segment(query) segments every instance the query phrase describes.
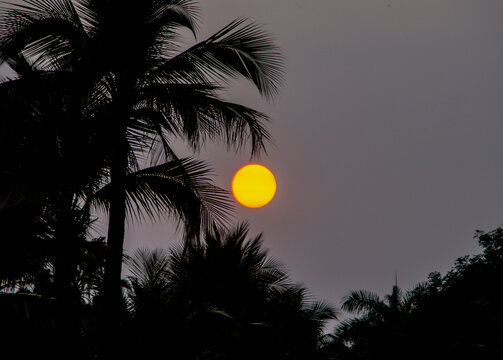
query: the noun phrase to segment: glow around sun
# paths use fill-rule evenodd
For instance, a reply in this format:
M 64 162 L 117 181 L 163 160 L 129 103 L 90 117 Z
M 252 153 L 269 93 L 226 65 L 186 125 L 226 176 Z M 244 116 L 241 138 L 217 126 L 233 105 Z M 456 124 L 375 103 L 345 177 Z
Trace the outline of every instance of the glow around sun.
M 274 176 L 271 171 L 262 165 L 254 164 L 249 164 L 239 169 L 235 174 L 232 180 L 232 193 L 237 201 L 244 206 L 251 208 L 258 208 L 264 206 L 272 200 L 276 191 L 276 181 Z

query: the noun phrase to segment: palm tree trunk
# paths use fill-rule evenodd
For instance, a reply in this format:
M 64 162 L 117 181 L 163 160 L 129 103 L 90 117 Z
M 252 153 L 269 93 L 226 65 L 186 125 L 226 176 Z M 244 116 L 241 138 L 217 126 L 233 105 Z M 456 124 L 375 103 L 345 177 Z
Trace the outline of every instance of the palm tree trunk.
M 126 130 L 124 126 L 113 142 L 113 147 L 110 168 L 111 195 L 110 202 L 108 231 L 107 242 L 107 255 L 105 263 L 104 286 L 104 305 L 102 317 L 103 325 L 102 350 L 106 359 L 113 359 L 120 358 L 121 340 L 120 324 L 122 304 L 121 281 L 121 276 L 125 228 L 126 206 L 126 193 L 125 182 L 127 171 L 128 159 Z
M 112 193 L 110 202 L 108 232 L 107 243 L 107 257 L 105 262 L 104 287 L 104 306 L 103 310 L 102 325 L 103 336 L 101 337 L 103 354 L 105 359 L 113 359 L 117 358 L 120 347 L 120 340 L 121 336 L 120 331 L 121 305 L 122 299 L 121 286 L 122 255 L 125 230 L 125 193 L 124 180 L 126 171 L 118 154 L 113 160 L 111 166 L 111 173 Z
M 111 166 L 111 196 L 109 214 L 109 219 L 107 243 L 108 254 L 105 264 L 104 287 L 105 302 L 107 310 L 113 312 L 119 310 L 121 299 L 121 275 L 124 237 L 125 233 L 126 199 L 125 182 L 126 170 L 125 161 L 128 162 L 122 157 L 127 157 L 127 153 L 122 155 L 120 151 L 115 151 Z
M 126 207 L 126 177 L 128 170 L 128 144 L 127 134 L 128 112 L 127 91 L 127 85 L 124 74 L 116 74 L 116 91 L 113 96 L 113 108 L 110 121 L 117 122 L 117 132 L 113 134 L 111 141 L 110 176 L 111 192 L 107 241 L 107 252 L 105 264 L 104 285 L 104 312 L 103 316 L 104 326 L 103 348 L 105 359 L 112 359 L 121 358 L 121 342 L 122 338 L 120 328 L 122 300 L 121 278 L 125 229 Z
M 107 242 L 108 255 L 105 264 L 104 285 L 105 303 L 106 311 L 112 314 L 120 310 L 121 302 L 121 276 L 125 228 L 126 206 L 126 186 L 125 182 L 128 168 L 128 141 L 127 137 L 128 109 L 127 93 L 128 85 L 126 74 L 120 73 L 116 75 L 116 92 L 113 96 L 113 108 L 111 121 L 117 122 L 117 132 L 111 140 L 112 149 L 111 154 L 110 173 L 111 193 Z

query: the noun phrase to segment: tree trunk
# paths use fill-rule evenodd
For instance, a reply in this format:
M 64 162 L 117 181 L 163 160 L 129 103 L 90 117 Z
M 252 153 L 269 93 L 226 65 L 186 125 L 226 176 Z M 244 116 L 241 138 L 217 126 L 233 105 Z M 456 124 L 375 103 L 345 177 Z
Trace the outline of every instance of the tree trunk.
M 111 195 L 110 201 L 107 243 L 107 252 L 105 266 L 103 297 L 102 331 L 104 331 L 102 338 L 102 348 L 105 359 L 114 359 L 121 358 L 121 353 L 122 347 L 120 342 L 124 340 L 121 335 L 121 324 L 122 300 L 121 277 L 125 228 L 126 206 L 126 194 L 125 181 L 127 173 L 128 159 L 126 132 L 125 126 L 121 130 L 117 135 L 116 139 L 113 143 L 110 171 Z
M 121 358 L 122 343 L 123 339 L 121 335 L 121 313 L 123 309 L 122 298 L 121 278 L 125 229 L 126 207 L 126 178 L 128 170 L 129 149 L 127 135 L 128 117 L 128 76 L 118 73 L 116 77 L 116 91 L 112 96 L 112 111 L 110 121 L 115 122 L 114 126 L 115 130 L 111 140 L 110 176 L 111 192 L 107 241 L 107 252 L 105 264 L 104 285 L 104 312 L 103 316 L 105 334 L 104 354 L 106 359 L 112 359 Z
M 126 198 L 125 184 L 127 153 L 121 155 L 119 151 L 115 151 L 111 166 L 111 194 L 109 214 L 109 220 L 107 242 L 107 258 L 105 264 L 104 287 L 105 302 L 107 310 L 113 312 L 119 309 L 121 301 L 121 273 L 122 267 L 123 245 L 125 232 Z

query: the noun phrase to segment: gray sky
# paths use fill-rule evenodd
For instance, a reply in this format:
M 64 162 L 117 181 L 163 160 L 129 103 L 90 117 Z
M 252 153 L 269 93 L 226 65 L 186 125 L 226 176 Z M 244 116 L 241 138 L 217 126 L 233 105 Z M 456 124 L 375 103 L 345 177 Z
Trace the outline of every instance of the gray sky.
M 475 229 L 490 230 L 503 224 L 503 166 L 501 162 L 503 125 L 503 40 L 503 1 L 425 0 L 418 1 L 338 0 L 202 0 L 202 39 L 236 18 L 245 16 L 265 25 L 282 49 L 287 61 L 286 81 L 280 96 L 271 104 L 262 101 L 250 87 L 238 84 L 229 95 L 231 99 L 264 111 L 273 119 L 269 127 L 277 144 L 259 161 L 275 173 L 278 183 L 277 195 L 270 204 L 260 209 L 237 208 L 236 220 L 250 220 L 253 234 L 265 232 L 265 247 L 288 267 L 294 279 L 305 284 L 318 297 L 339 305 L 341 298 L 351 290 L 363 288 L 383 294 L 391 289 L 396 270 L 400 287 L 409 288 L 435 270 L 446 272 L 457 257 L 479 251 L 473 236 Z M 215 182 L 229 189 L 233 173 L 248 161 L 248 153 L 226 152 L 224 147 L 209 146 L 199 155 L 212 163 L 218 174 Z M 168 246 L 180 241 L 167 224 L 130 228 L 126 245 L 129 250 L 139 246 Z

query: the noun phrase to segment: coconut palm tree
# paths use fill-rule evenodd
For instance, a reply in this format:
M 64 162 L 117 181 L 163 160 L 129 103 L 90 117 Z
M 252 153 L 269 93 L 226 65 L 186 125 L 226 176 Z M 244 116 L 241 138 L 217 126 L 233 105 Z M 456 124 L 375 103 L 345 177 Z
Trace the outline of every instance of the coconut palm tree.
M 173 249 L 169 252 L 158 250 L 138 250 L 128 262 L 132 274 L 129 278 L 129 299 L 136 327 L 138 346 L 144 357 L 145 345 L 157 340 L 166 342 L 174 357 L 187 358 L 205 358 L 274 359 L 278 358 L 301 359 L 315 359 L 326 321 L 335 318 L 334 308 L 322 302 L 310 301 L 305 288 L 291 283 L 284 269 L 262 249 L 262 236 L 247 239 L 248 227 L 244 224 L 229 232 L 216 231 L 206 235 L 201 243 Z
M 65 105 L 66 96 L 53 96 L 50 90 L 65 93 L 71 84 L 60 82 L 57 87 L 47 85 L 63 74 L 44 72 L 35 73 L 31 69 L 17 79 L 5 82 L 0 85 L 2 116 L 1 120 L 0 149 L 6 160 L 0 171 L 0 177 L 3 188 L 0 194 L 0 237 L 5 243 L 0 270 L 0 290 L 30 290 L 45 297 L 56 297 L 62 310 L 51 320 L 57 325 L 55 334 L 61 344 L 68 344 L 58 349 L 64 351 L 78 340 L 77 311 L 81 308 L 69 307 L 68 303 L 101 303 L 102 296 L 95 297 L 102 288 L 100 283 L 103 250 L 100 242 L 90 242 L 85 240 L 86 230 L 89 225 L 89 200 L 108 205 L 111 184 L 101 185 L 104 161 L 86 126 L 74 136 L 69 136 L 68 126 L 73 126 L 75 130 L 81 125 L 79 113 L 72 113 Z M 204 164 L 190 160 L 178 160 L 128 174 L 126 188 L 132 199 L 139 193 L 145 194 L 137 201 L 159 201 L 157 208 L 170 204 L 182 214 L 195 212 L 202 213 L 201 202 L 214 198 L 218 201 L 220 190 L 212 185 L 205 177 L 206 172 Z M 146 211 L 151 211 L 150 215 L 154 216 L 154 209 L 145 206 Z M 21 307 L 25 298 L 19 297 Z M 213 212 L 221 210 L 217 206 Z
M 99 202 L 108 204 L 109 220 L 107 242 L 110 252 L 105 271 L 105 290 L 111 312 L 119 301 L 124 227 L 127 210 L 137 210 L 137 205 L 170 210 L 184 221 L 188 238 L 193 238 L 213 223 L 222 223 L 228 210 L 222 196 L 218 192 L 205 199 L 196 191 L 197 210 L 177 207 L 182 202 L 168 200 L 168 196 L 155 194 L 151 185 L 139 186 L 137 179 L 149 176 L 160 182 L 167 169 L 177 168 L 177 180 L 183 179 L 191 190 L 199 189 L 186 165 L 191 166 L 198 176 L 204 175 L 200 164 L 178 159 L 171 145 L 173 138 L 183 138 L 196 150 L 207 139 L 223 139 L 230 145 L 241 146 L 249 136 L 252 142 L 252 154 L 259 152 L 270 137 L 264 127 L 265 115 L 239 104 L 230 103 L 221 99 L 217 82 L 240 75 L 252 81 L 263 95 L 269 98 L 276 94 L 281 78 L 282 61 L 277 49 L 267 35 L 258 27 L 243 20 L 235 21 L 207 39 L 181 52 L 178 43 L 181 28 L 196 33 L 198 13 L 193 0 L 145 0 L 134 2 L 114 0 L 85 0 L 75 3 L 70 0 L 55 0 L 47 1 L 27 0 L 4 10 L 0 22 L 0 61 L 6 61 L 24 55 L 30 64 L 40 70 L 72 73 L 78 86 L 75 95 L 85 118 L 95 125 L 95 135 L 103 140 L 101 149 L 106 158 L 110 186 Z M 160 174 L 149 171 L 133 175 L 140 167 L 138 159 L 145 150 L 154 150 L 153 163 Z M 131 189 L 138 191 L 132 196 Z
M 11 68 L 18 70 L 19 78 L 0 83 L 0 111 L 2 115 L 0 122 L 0 150 L 5 159 L 0 172 L 3 187 L 0 193 L 1 204 L 0 221 L 3 225 L 0 236 L 14 246 L 38 249 L 41 244 L 47 244 L 44 256 L 56 270 L 56 290 L 58 298 L 68 297 L 76 288 L 77 261 L 84 249 L 86 230 L 90 224 L 89 203 L 93 201 L 107 206 L 109 202 L 110 184 L 102 185 L 102 180 L 106 175 L 106 160 L 100 152 L 101 146 L 88 123 L 82 121 L 80 112 L 67 105 L 74 99 L 65 95 L 73 90 L 72 75 L 34 70 L 22 57 Z M 169 204 L 180 212 L 180 217 L 193 213 L 202 213 L 206 208 L 219 203 L 206 200 L 213 198 L 217 200 L 222 191 L 214 186 L 205 178 L 206 168 L 200 161 L 177 160 L 129 174 L 126 182 L 128 194 L 133 200 L 138 193 L 145 195 L 136 199 L 150 216 L 155 216 L 155 210 L 171 211 Z M 156 209 L 149 209 L 147 201 L 153 201 Z M 39 258 L 42 269 L 48 265 Z M 215 208 L 211 210 L 215 213 L 226 209 Z M 201 208 L 202 201 L 207 201 L 205 207 Z M 24 255 L 23 260 L 34 260 Z
M 431 287 L 425 283 L 420 283 L 411 290 L 404 293 L 396 284 L 392 287 L 392 291 L 383 298 L 374 293 L 365 290 L 353 291 L 343 299 L 342 309 L 358 315 L 357 317 L 341 322 L 335 330 L 335 343 L 341 345 L 338 351 L 342 351 L 349 346 L 350 354 L 368 358 L 380 357 L 397 358 L 403 356 L 403 350 L 409 346 L 407 335 L 413 316 L 421 310 L 427 298 L 431 296 Z

